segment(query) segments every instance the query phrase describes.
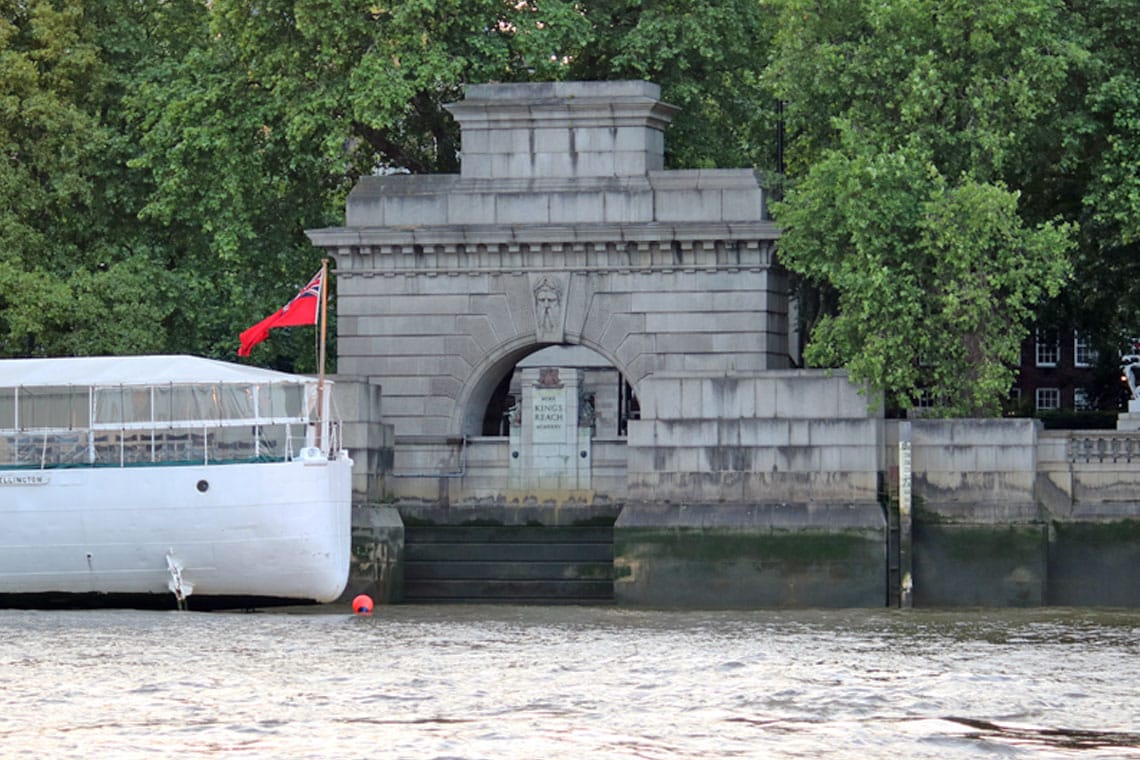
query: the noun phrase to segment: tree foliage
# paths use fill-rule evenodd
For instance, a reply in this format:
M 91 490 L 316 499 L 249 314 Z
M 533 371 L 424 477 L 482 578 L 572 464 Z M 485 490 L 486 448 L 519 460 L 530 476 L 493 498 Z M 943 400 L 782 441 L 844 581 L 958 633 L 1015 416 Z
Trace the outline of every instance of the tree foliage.
M 140 134 L 139 151 L 129 165 L 151 177 L 155 188 L 139 211 L 145 220 L 191 231 L 205 249 L 192 254 L 219 296 L 220 312 L 205 326 L 184 325 L 179 335 L 201 335 L 207 352 L 224 355 L 242 320 L 233 307 L 246 308 L 246 320 L 278 307 L 316 266 L 316 255 L 302 231 L 340 221 L 344 195 L 359 175 L 380 171 L 458 171 L 458 130 L 443 105 L 462 98 L 464 83 L 642 75 L 664 83 L 667 93 L 694 105 L 689 140 L 674 141 L 677 150 L 694 162 L 700 145 L 722 145 L 717 161 L 748 164 L 757 141 L 749 139 L 748 97 L 756 98 L 757 66 L 752 71 L 752 95 L 737 87 L 755 46 L 748 34 L 759 20 L 751 3 L 737 1 L 707 17 L 720 19 L 716 28 L 677 20 L 669 5 L 588 6 L 565 1 L 519 3 L 513 0 L 418 0 L 371 6 L 345 0 L 214 0 L 181 56 L 164 59 L 126 99 Z M 296 353 L 297 346 L 277 340 L 257 350 Z M 698 125 L 735 135 L 731 140 L 708 140 Z M 750 27 L 727 15 L 731 7 L 749 11 Z M 717 39 L 730 30 L 734 48 Z M 268 361 L 284 367 L 287 357 L 279 354 Z M 735 101 L 716 95 L 729 90 L 736 92 Z M 652 61 L 640 54 L 653 49 Z
M 1054 209 L 1080 225 L 1079 247 L 1073 258 L 1075 276 L 1071 284 L 1041 316 L 1049 324 L 1075 324 L 1099 347 L 1106 373 L 1114 373 L 1118 351 L 1140 332 L 1140 189 L 1140 180 L 1135 169 L 1140 163 L 1140 0 L 1077 0 L 1068 4 L 1070 12 L 1067 20 L 1072 34 L 1088 53 L 1076 70 L 1058 110 L 1067 114 L 1061 152 L 1042 158 L 1051 161 L 1057 169 L 1045 184 L 1036 206 L 1041 210 Z
M 345 194 L 359 175 L 380 171 L 456 171 L 459 132 L 443 105 L 460 99 L 467 83 L 640 76 L 663 83 L 666 97 L 685 107 L 670 159 L 681 165 L 747 165 L 770 148 L 771 140 L 754 139 L 758 123 L 770 131 L 772 122 L 752 118 L 764 100 L 758 82 L 764 59 L 755 54 L 761 16 L 754 2 L 573 2 L 569 0 L 407 0 L 393 4 L 332 0 L 100 0 L 0 0 L 0 136 L 13 160 L 0 168 L 0 188 L 8 202 L 0 212 L 0 293 L 0 332 L 0 355 L 29 355 L 184 351 L 230 358 L 239 330 L 280 306 L 317 269 L 319 257 L 302 230 L 338 223 Z M 307 337 L 296 332 L 259 346 L 257 361 L 288 369 L 312 369 Z
M 788 0 L 783 7 L 771 74 L 778 94 L 788 101 L 790 184 L 785 202 L 776 206 L 777 219 L 785 229 L 780 247 L 783 260 L 796 271 L 838 293 L 838 313 L 823 316 L 814 330 L 805 358 L 823 366 L 848 366 L 854 378 L 904 406 L 912 406 L 920 393 L 930 394 L 936 413 L 955 416 L 997 413 L 1014 379 L 1021 338 L 1041 301 L 1056 294 L 1068 276 L 1073 228 L 1061 222 L 1026 223 L 1019 210 L 1022 188 L 1009 184 L 1024 175 L 1033 157 L 1023 152 L 1049 114 L 1082 51 L 1065 36 L 1061 6 L 1051 0 L 879 3 Z
M 42 339 L 49 339 L 57 351 L 64 339 L 60 334 L 75 318 L 65 264 L 76 251 L 74 241 L 57 235 L 72 209 L 90 203 L 97 189 L 81 167 L 106 144 L 108 136 L 89 109 L 87 99 L 98 78 L 98 49 L 85 32 L 82 3 L 77 0 L 66 3 L 4 1 L 0 25 L 0 142 L 5 160 L 0 165 L 0 192 L 5 201 L 0 221 L 0 326 L 4 331 L 6 354 L 35 349 Z
M 183 231 L 139 223 L 136 215 L 151 186 L 147 178 L 125 166 L 137 149 L 140 135 L 130 125 L 122 100 L 151 62 L 160 58 L 163 41 L 178 40 L 177 31 L 165 28 L 165 3 L 156 12 L 129 1 L 90 4 L 75 0 L 33 0 L 5 3 L 0 26 L 0 131 L 8 160 L 0 168 L 0 186 L 5 203 L 0 210 L 0 355 L 73 355 L 156 351 L 175 347 L 170 328 L 187 298 L 186 283 L 198 275 L 176 264 L 188 244 Z
M 815 364 L 850 367 L 854 376 L 906 404 L 929 392 L 945 414 L 992 413 L 1009 386 L 1018 342 L 1032 316 L 1097 325 L 1106 343 L 1135 325 L 1140 296 L 1140 0 L 422 0 L 393 3 L 316 0 L 0 0 L 0 263 L 0 356 L 180 351 L 232 358 L 238 332 L 286 302 L 317 268 L 319 256 L 302 231 L 339 223 L 347 190 L 364 173 L 456 171 L 460 157 L 457 127 L 445 109 L 471 83 L 575 79 L 643 78 L 661 84 L 664 99 L 682 108 L 670 130 L 667 161 L 673 168 L 754 166 L 772 175 L 780 165 L 777 136 L 781 118 L 786 128 L 786 195 L 778 210 L 783 261 L 829 296 L 833 309 L 822 312 L 806 356 Z M 297 330 L 260 345 L 254 360 L 284 369 L 313 370 L 312 331 Z
M 827 153 L 781 210 L 781 221 L 788 226 L 781 241 L 781 258 L 791 267 L 812 278 L 833 284 L 839 295 L 838 313 L 824 316 L 815 329 L 806 357 L 817 366 L 848 366 L 852 376 L 892 395 L 904 408 L 916 405 L 920 391 L 930 395 L 935 413 L 957 416 L 996 415 L 1011 385 L 1024 327 L 1045 294 L 1055 294 L 1068 270 L 1063 253 L 1069 245 L 1069 229 L 1051 224 L 1027 230 L 1017 213 L 1017 195 L 1000 186 L 969 179 L 949 182 L 927 156 L 913 149 L 885 152 L 851 146 Z
M 774 28 L 774 14 L 762 3 L 751 0 L 598 0 L 577 5 L 591 25 L 592 35 L 587 44 L 565 55 L 569 62 L 562 76 L 572 79 L 644 79 L 661 84 L 663 99 L 681 108 L 670 128 L 667 160 L 676 168 L 702 168 L 756 166 L 771 170 L 776 169 L 776 103 L 764 78 Z

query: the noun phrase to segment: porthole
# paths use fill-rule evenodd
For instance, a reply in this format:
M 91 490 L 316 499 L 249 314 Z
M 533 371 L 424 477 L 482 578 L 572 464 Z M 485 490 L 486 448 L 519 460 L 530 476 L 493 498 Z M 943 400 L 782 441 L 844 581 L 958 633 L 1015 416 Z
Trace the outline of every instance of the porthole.
M 209 488 L 209 482 L 203 479 L 198 481 L 196 487 L 199 493 L 205 493 Z

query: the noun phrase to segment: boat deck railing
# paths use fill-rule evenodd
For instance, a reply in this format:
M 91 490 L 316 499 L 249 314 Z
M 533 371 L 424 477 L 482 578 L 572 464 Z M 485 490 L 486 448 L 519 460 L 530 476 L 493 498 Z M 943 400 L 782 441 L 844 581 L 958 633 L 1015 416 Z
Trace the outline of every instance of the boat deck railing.
M 313 444 L 313 432 L 309 423 L 261 426 L 184 428 L 97 430 L 46 430 L 26 431 L 0 430 L 0 469 L 40 469 L 90 467 L 129 467 L 155 465 L 194 465 L 251 462 L 288 461 L 299 455 L 301 449 Z M 327 452 L 339 450 L 340 424 L 329 422 Z
M 326 452 L 339 451 L 340 429 L 329 413 L 329 393 L 322 397 L 315 382 L 229 383 L 220 382 L 100 385 L 20 386 L 0 388 L 0 468 L 119 467 L 164 464 L 214 464 L 227 462 L 288 461 L 304 449 L 315 446 Z

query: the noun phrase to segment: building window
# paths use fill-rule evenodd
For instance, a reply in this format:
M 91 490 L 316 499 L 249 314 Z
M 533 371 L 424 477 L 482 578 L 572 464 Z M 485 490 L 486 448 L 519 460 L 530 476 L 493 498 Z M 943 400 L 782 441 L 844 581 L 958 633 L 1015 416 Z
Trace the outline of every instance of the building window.
M 1074 409 L 1078 411 L 1088 411 L 1093 408 L 1090 395 L 1088 389 L 1083 387 L 1078 387 L 1074 389 Z
M 1074 362 L 1076 367 L 1090 367 L 1096 364 L 1097 358 L 1097 353 L 1087 338 L 1079 333 L 1076 333 L 1074 337 Z
M 1060 344 L 1055 331 L 1038 329 L 1036 333 L 1036 367 L 1056 367 L 1059 360 Z
M 1060 408 L 1060 391 L 1056 388 L 1038 388 L 1036 391 L 1036 408 L 1038 411 L 1055 410 Z

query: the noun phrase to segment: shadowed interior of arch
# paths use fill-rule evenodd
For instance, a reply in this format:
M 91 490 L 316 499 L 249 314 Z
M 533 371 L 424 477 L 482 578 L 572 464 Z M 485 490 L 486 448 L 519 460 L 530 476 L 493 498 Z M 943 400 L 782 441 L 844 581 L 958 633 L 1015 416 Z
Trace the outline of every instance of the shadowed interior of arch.
M 481 436 L 508 436 L 512 411 L 521 400 L 522 371 L 527 368 L 552 367 L 581 373 L 580 393 L 583 406 L 588 402 L 595 434 L 603 438 L 625 437 L 629 420 L 638 418 L 640 406 L 632 386 L 617 368 L 597 352 L 580 345 L 535 346 L 520 358 L 501 363 L 488 372 L 483 384 L 494 387 L 483 407 Z M 473 397 L 471 403 L 478 403 L 478 399 Z

